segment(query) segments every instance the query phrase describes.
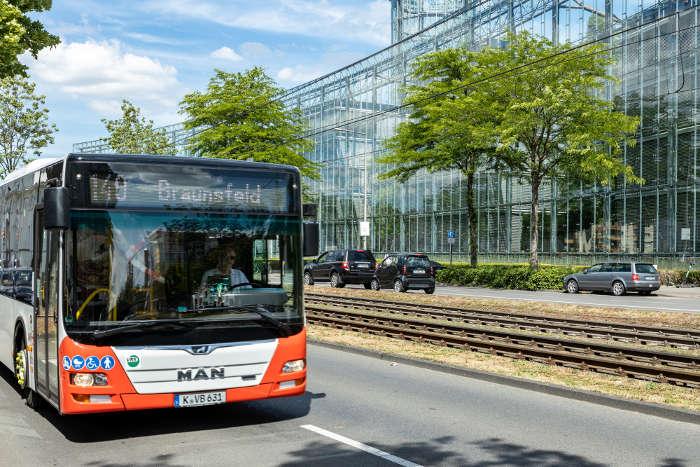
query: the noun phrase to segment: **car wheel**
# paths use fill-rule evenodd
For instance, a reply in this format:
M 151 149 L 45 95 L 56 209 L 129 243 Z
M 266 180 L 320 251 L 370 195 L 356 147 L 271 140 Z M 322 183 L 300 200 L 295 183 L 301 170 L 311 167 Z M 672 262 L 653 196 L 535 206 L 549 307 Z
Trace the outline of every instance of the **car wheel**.
M 626 290 L 624 284 L 620 281 L 615 281 L 612 285 L 612 294 L 615 296 L 621 296 L 625 294 Z
M 435 290 L 435 288 L 433 287 L 428 288 L 424 289 L 424 292 L 427 294 L 433 294 Z
M 307 272 L 304 275 L 304 285 L 305 285 L 309 286 L 314 284 L 314 282 L 311 273 Z
M 336 288 L 342 288 L 346 285 L 345 284 L 341 282 L 340 277 L 336 272 L 332 273 L 330 279 L 330 283 L 331 287 Z
M 404 292 L 406 292 L 406 289 L 400 279 L 396 279 L 394 283 L 394 291 L 399 293 Z
M 576 280 L 572 279 L 567 282 L 567 284 L 566 289 L 568 293 L 575 294 L 579 292 L 579 286 Z
M 375 291 L 379 291 L 381 287 L 379 281 L 376 279 L 372 279 L 372 280 L 370 283 L 370 288 Z

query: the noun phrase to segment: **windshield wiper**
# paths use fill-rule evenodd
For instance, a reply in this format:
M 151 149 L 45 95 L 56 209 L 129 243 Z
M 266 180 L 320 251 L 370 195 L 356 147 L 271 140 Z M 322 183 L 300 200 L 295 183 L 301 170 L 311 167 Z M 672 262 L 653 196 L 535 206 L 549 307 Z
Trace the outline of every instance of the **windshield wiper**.
M 170 321 L 155 320 L 151 321 L 145 321 L 107 329 L 94 331 L 91 333 L 92 337 L 97 339 L 110 336 L 136 331 L 140 331 L 146 329 L 161 328 L 161 330 L 187 330 L 192 328 L 191 324 L 183 321 Z
M 280 331 L 281 337 L 288 337 L 293 334 L 291 328 L 285 323 L 270 315 L 267 311 L 263 309 L 258 305 L 252 305 L 248 306 L 236 306 L 231 308 L 254 313 L 259 316 L 259 320 L 264 322 L 270 324 Z

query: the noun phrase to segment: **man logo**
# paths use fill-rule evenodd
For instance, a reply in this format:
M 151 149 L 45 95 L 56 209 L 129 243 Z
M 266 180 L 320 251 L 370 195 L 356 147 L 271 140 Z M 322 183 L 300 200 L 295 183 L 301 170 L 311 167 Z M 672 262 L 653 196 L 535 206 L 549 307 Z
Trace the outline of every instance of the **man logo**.
M 193 354 L 204 355 L 210 353 L 210 346 L 206 345 L 201 345 L 203 346 L 192 346 L 189 351 Z
M 178 370 L 177 379 L 178 382 L 193 381 L 201 381 L 217 379 L 224 379 L 224 367 L 220 368 L 212 368 L 208 369 L 202 368 L 194 369 Z

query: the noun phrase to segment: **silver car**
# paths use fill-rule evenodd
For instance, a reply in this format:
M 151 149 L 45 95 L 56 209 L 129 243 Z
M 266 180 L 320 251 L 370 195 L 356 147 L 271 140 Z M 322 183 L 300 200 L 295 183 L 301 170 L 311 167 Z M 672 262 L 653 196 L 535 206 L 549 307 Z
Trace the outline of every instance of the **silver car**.
M 571 293 L 577 293 L 581 291 L 603 291 L 610 292 L 614 295 L 619 296 L 631 291 L 635 291 L 642 295 L 648 295 L 660 288 L 660 274 L 654 265 L 646 263 L 625 262 L 623 263 L 602 263 L 596 264 L 581 272 L 566 276 L 563 280 L 564 291 Z

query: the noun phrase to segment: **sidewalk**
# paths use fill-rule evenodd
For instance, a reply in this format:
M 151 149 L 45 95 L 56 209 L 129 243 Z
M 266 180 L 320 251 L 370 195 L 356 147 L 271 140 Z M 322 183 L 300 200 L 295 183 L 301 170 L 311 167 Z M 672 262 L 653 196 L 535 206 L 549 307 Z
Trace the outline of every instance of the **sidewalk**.
M 671 297 L 676 298 L 691 299 L 696 298 L 700 301 L 700 287 L 679 288 L 672 286 L 662 286 L 660 290 L 656 292 L 656 295 L 660 297 Z

